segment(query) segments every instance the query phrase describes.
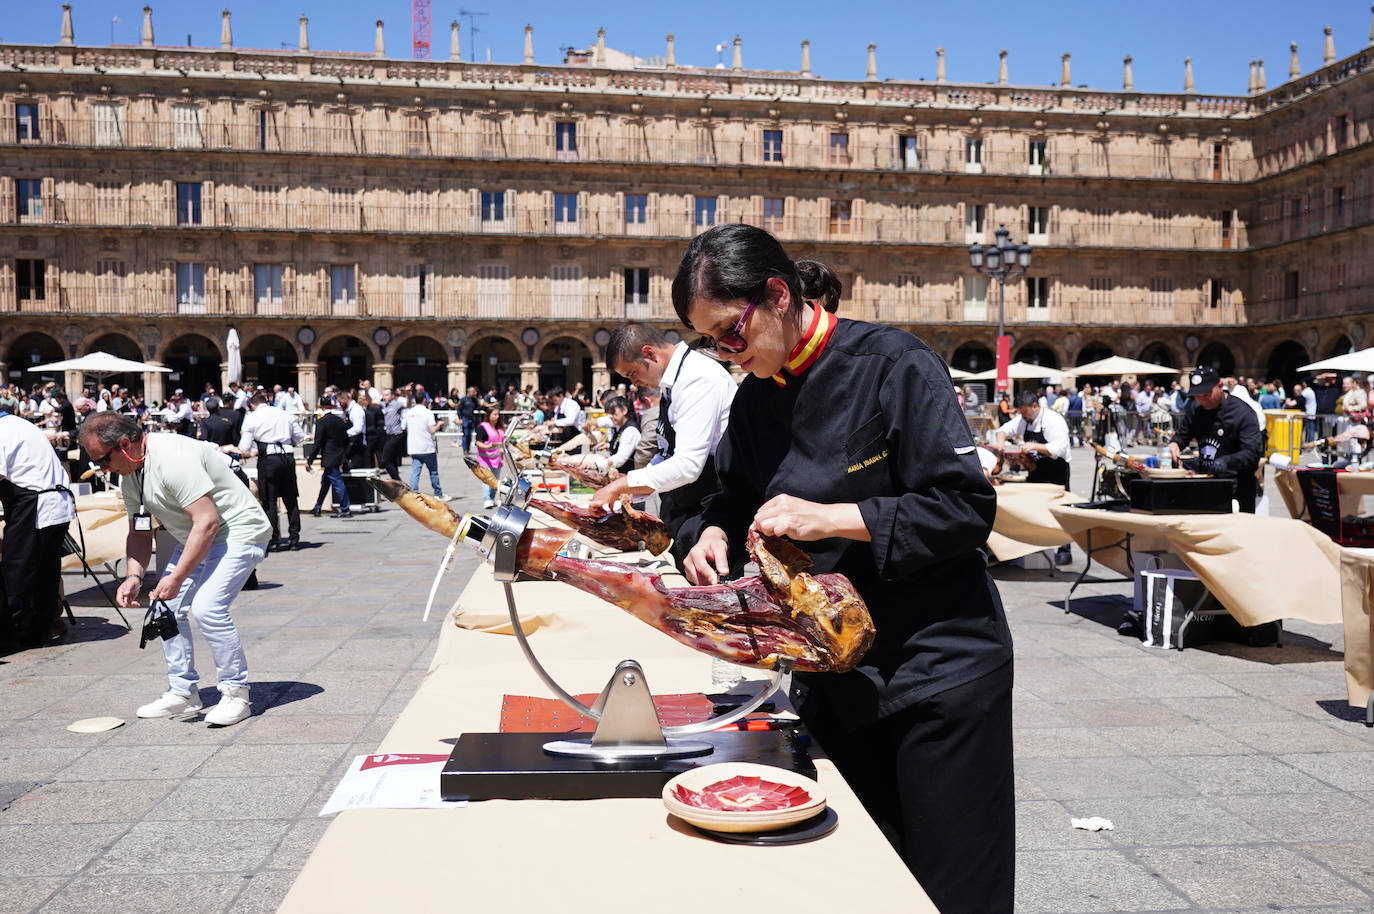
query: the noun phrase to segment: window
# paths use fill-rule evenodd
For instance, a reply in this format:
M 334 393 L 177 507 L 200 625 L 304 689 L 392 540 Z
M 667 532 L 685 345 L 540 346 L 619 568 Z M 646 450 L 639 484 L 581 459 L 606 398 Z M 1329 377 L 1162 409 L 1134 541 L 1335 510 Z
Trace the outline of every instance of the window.
M 422 155 L 428 152 L 428 138 L 427 123 L 425 119 L 415 114 L 410 114 L 405 117 L 405 131 L 406 151 L 408 155 Z
M 1225 145 L 1221 143 L 1214 143 L 1212 146 L 1212 176 L 1213 180 L 1221 180 L 1223 176 L 1224 156 Z
M 1094 172 L 1099 173 L 1106 172 L 1108 165 L 1108 146 L 1106 141 L 1095 141 L 1092 143 L 1091 164 Z
M 625 268 L 624 273 L 624 302 L 628 309 L 632 306 L 647 306 L 649 302 L 649 288 L 650 274 L 648 268 Z
M 403 315 L 407 317 L 432 317 L 431 286 L 430 270 L 426 264 L 403 264 Z
M 577 139 L 576 122 L 557 122 L 555 126 L 555 145 L 556 157 L 560 159 L 577 159 Z
M 830 234 L 837 234 L 846 235 L 850 233 L 851 227 L 851 203 L 847 200 L 831 200 L 830 205 Z
M 1048 315 L 1050 290 L 1050 280 L 1046 277 L 1026 277 L 1026 288 L 1028 317 L 1032 319 L 1047 319 Z
M 1333 120 L 1333 137 L 1335 145 L 1335 149 L 1338 151 L 1345 148 L 1348 140 L 1349 122 L 1349 117 L 1345 114 L 1339 114 Z
M 348 111 L 334 111 L 329 114 L 330 149 L 334 151 L 355 151 L 355 143 L 352 129 L 351 116 Z
M 356 267 L 349 265 L 340 266 L 336 265 L 330 267 L 330 301 L 336 312 L 350 310 L 356 308 L 357 301 L 356 290 Z
M 1303 223 L 1303 197 L 1293 197 L 1290 201 L 1290 207 L 1289 211 L 1290 219 L 1290 226 L 1293 233 L 1298 233 L 1302 231 Z
M 694 223 L 697 228 L 708 228 L 716 225 L 717 207 L 717 198 L 711 197 L 695 196 L 694 201 Z
M 1224 210 L 1219 214 L 1219 218 L 1221 237 L 1221 249 L 1229 249 L 1232 247 L 1232 227 L 1233 213 L 1229 210 Z
M 1174 280 L 1170 277 L 1152 277 L 1150 281 L 1149 288 L 1150 292 L 1149 301 L 1151 311 L 1171 313 L 1173 306 Z
M 201 263 L 176 263 L 176 300 L 178 313 L 206 313 L 205 285 L 205 265 Z
M 99 310 L 108 312 L 122 309 L 126 268 L 125 262 L 116 260 L 102 260 L 97 262 L 96 281 L 97 303 Z
M 979 243 L 984 240 L 986 228 L 986 206 L 981 204 L 968 204 L 965 209 L 966 217 L 966 243 Z
M 555 264 L 550 267 L 550 315 L 556 318 L 582 318 L 583 283 L 580 264 Z
M 95 102 L 93 107 L 94 145 L 103 146 L 113 146 L 122 145 L 122 132 L 120 118 L 120 107 L 117 103 L 109 102 Z
M 202 185 L 198 183 L 178 182 L 176 186 L 177 208 L 177 225 L 199 225 L 202 221 Z
M 123 224 L 127 221 L 124 200 L 124 185 L 117 182 L 96 182 L 96 220 L 98 224 L 106 225 L 111 224 Z
M 257 148 L 260 150 L 266 150 L 268 145 L 268 138 L 270 121 L 268 109 L 260 109 L 257 113 Z
M 554 205 L 554 223 L 567 224 L 576 223 L 578 219 L 577 204 L 577 193 L 555 193 L 553 197 Z
M 1096 244 L 1106 244 L 1110 241 L 1112 212 L 1110 208 L 1100 207 L 1090 210 L 1090 242 Z
M 281 264 L 255 264 L 254 269 L 254 296 L 257 312 L 262 313 L 279 313 L 282 305 L 282 277 L 283 269 Z
M 203 146 L 203 137 L 201 125 L 201 111 L 198 106 L 190 105 L 179 105 L 174 107 L 174 135 L 173 139 L 175 148 L 198 148 Z
M 829 142 L 830 160 L 831 165 L 849 165 L 849 133 L 831 133 Z
M 1295 299 L 1299 296 L 1300 288 L 1300 275 L 1299 271 L 1294 270 L 1284 273 L 1284 298 L 1289 299 Z
M 784 223 L 785 199 L 780 197 L 765 197 L 762 201 L 762 228 L 771 232 L 781 231 Z
M 901 167 L 905 170 L 919 170 L 919 154 L 917 136 L 900 136 L 899 141 Z
M 1048 244 L 1050 208 L 1045 206 L 1030 206 L 1028 210 L 1028 243 L 1035 244 Z
M 41 181 L 36 179 L 20 179 L 15 182 L 16 186 L 17 215 L 19 222 L 38 222 L 42 217 Z
M 1169 145 L 1164 142 L 1157 142 L 1153 144 L 1152 157 L 1153 177 L 1167 177 L 1170 173 L 1170 166 Z
M 887 319 L 912 320 L 917 317 L 916 310 L 919 304 L 920 275 L 912 273 L 900 273 L 897 277 L 895 290 L 896 296 L 897 313 L 889 315 Z
M 478 295 L 477 300 L 479 317 L 509 317 L 511 313 L 510 292 L 510 277 L 508 265 L 501 263 L 493 264 L 489 263 L 478 265 Z
M 1339 223 L 1344 221 L 1346 213 L 1347 188 L 1344 186 L 1333 187 L 1332 196 L 1332 215 L 1334 220 Z
M 1155 209 L 1151 211 L 1152 239 L 1154 245 L 1160 246 L 1168 244 L 1173 213 L 1165 209 Z
M 46 261 L 39 259 L 16 259 L 16 272 L 17 303 L 20 307 L 27 302 L 39 302 L 45 300 L 45 283 Z
M 964 320 L 981 321 L 986 319 L 988 277 L 980 275 L 965 277 L 964 284 Z
M 1215 278 L 1210 281 L 1209 307 L 1215 309 L 1230 302 L 1231 287 L 1229 279 Z
M 501 191 L 481 191 L 480 197 L 481 217 L 481 222 L 501 222 L 505 220 L 504 204 L 506 195 Z
M 20 103 L 15 106 L 16 116 L 17 142 L 37 142 L 41 140 L 39 122 L 39 108 L 37 104 Z
M 624 215 L 626 225 L 643 225 L 647 223 L 647 194 L 624 194 Z
M 1037 175 L 1048 172 L 1047 149 L 1047 140 L 1031 140 L 1028 144 L 1028 174 Z
M 1090 277 L 1089 284 L 1089 303 L 1094 319 L 1101 319 L 1110 308 L 1114 288 L 1112 280 L 1108 277 Z
M 714 138 L 714 133 L 709 125 L 700 125 L 694 128 L 694 143 L 697 163 L 712 163 L 716 161 Z
M 966 138 L 965 145 L 965 171 L 972 173 L 981 173 L 983 169 L 983 138 Z
M 782 162 L 782 130 L 763 130 L 763 162 Z
M 251 186 L 252 196 L 252 219 L 250 225 L 267 228 L 282 227 L 283 208 L 282 204 L 283 194 L 281 185 L 257 184 Z
M 327 228 L 336 230 L 356 227 L 358 213 L 354 203 L 354 189 L 346 187 L 330 187 L 329 192 L 329 200 L 330 204 L 329 221 Z

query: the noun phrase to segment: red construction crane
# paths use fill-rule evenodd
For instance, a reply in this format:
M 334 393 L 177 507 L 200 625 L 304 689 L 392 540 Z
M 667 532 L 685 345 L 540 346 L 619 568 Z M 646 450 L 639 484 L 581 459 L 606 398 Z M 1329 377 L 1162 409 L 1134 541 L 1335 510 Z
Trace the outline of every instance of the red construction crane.
M 412 59 L 430 59 L 431 19 L 431 5 L 430 0 L 412 0 Z

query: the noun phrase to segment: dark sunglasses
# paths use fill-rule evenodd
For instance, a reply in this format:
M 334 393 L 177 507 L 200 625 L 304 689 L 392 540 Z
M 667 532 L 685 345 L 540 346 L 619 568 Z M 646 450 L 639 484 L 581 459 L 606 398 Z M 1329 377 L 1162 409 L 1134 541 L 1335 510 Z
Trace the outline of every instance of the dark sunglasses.
M 734 327 L 716 339 L 704 335 L 698 339 L 693 348 L 719 359 L 742 353 L 749 345 L 747 340 L 742 336 L 742 331 L 753 310 L 760 304 L 767 291 L 766 285 L 749 303 Z
M 108 469 L 109 463 L 112 457 L 113 453 L 122 448 L 124 444 L 120 444 L 107 450 L 102 456 L 98 457 L 88 454 L 91 463 L 101 469 Z M 129 439 L 121 439 L 125 442 Z

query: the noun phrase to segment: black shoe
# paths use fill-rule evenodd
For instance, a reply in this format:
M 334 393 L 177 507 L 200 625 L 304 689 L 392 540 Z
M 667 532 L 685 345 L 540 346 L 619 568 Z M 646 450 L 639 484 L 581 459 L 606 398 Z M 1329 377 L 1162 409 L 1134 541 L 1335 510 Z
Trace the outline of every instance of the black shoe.
M 258 589 L 259 585 L 255 569 L 242 587 L 243 590 L 254 590 Z
M 268 542 L 265 548 L 265 553 L 269 553 L 273 551 L 279 551 L 281 544 L 279 540 L 273 539 Z
M 298 551 L 300 547 L 300 541 L 298 536 L 293 536 L 289 538 L 286 548 L 291 551 Z
M 317 517 L 321 517 L 321 506 L 317 505 L 318 506 L 313 507 L 310 512 L 312 516 Z
M 1133 609 L 1126 612 L 1122 622 L 1118 626 L 1117 630 L 1120 635 L 1127 635 L 1139 638 L 1143 636 L 1143 621 L 1142 612 Z
M 1057 566 L 1066 566 L 1072 564 L 1072 555 L 1069 550 L 1065 549 L 1056 552 L 1054 556 L 1054 564 Z
M 338 518 L 351 518 L 355 515 L 349 510 L 344 510 L 339 512 L 336 516 Z

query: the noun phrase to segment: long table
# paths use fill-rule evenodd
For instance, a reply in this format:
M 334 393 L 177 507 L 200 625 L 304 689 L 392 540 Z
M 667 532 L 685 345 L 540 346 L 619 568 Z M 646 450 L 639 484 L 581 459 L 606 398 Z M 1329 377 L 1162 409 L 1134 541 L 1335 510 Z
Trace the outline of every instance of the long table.
M 1349 705 L 1366 708 L 1366 723 L 1374 726 L 1374 615 L 1371 611 L 1371 605 L 1374 601 L 1374 549 L 1342 549 L 1340 567 L 1342 622 L 1344 633 L 1344 667 Z
M 279 909 L 283 914 L 435 909 L 601 912 L 632 903 L 651 911 L 697 914 L 704 908 L 755 909 L 767 898 L 782 899 L 789 910 L 825 912 L 898 906 L 914 913 L 936 911 L 830 761 L 817 758 L 818 775 L 841 822 L 835 833 L 812 843 L 775 848 L 719 844 L 670 817 L 659 799 L 481 801 L 451 810 L 356 810 L 344 812 L 330 825 Z M 548 695 L 510 634 L 503 593 L 485 566 L 478 569 L 446 618 L 427 677 L 378 748 L 379 752 L 447 754 L 459 733 L 497 731 L 502 694 Z M 522 625 L 535 652 L 557 682 L 574 693 L 599 693 L 620 659 L 639 659 L 654 694 L 709 690 L 711 662 L 610 605 L 558 582 L 526 582 L 513 585 Z
M 1051 506 L 1050 511 L 1065 531 L 1086 549 L 1091 541 L 1095 558 L 1123 574 L 1129 571 L 1126 550 L 1108 548 L 1131 538 L 1133 551 L 1168 551 L 1176 554 L 1228 611 L 1243 625 L 1251 626 L 1291 617 L 1322 624 L 1341 623 L 1341 597 L 1339 581 L 1340 548 L 1323 534 L 1302 521 L 1241 513 L 1160 515 L 1096 510 L 1067 506 Z
M 1082 497 L 1066 492 L 1063 486 L 1045 483 L 1017 483 L 1004 483 L 996 487 L 997 507 L 993 530 L 988 539 L 988 545 L 996 559 L 1001 562 L 1010 561 L 1030 554 L 1070 543 L 1073 538 L 1060 525 L 1049 509 L 1054 506 L 1075 504 L 1084 501 Z
M 1347 471 L 1337 473 L 1337 483 L 1341 515 L 1346 516 L 1359 514 L 1363 496 L 1374 496 L 1374 471 Z M 1300 470 L 1287 468 L 1278 468 L 1274 475 L 1275 485 L 1280 494 L 1291 517 L 1302 518 L 1308 513 L 1297 475 Z

